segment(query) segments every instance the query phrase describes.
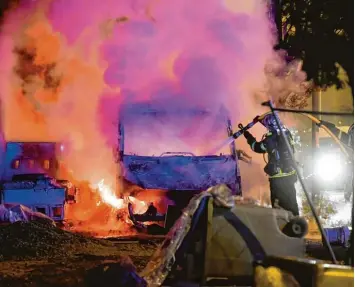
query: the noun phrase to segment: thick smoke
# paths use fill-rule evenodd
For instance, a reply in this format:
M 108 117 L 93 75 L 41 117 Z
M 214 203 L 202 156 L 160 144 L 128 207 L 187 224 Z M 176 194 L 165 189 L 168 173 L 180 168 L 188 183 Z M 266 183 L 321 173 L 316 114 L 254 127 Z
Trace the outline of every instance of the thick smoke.
M 9 12 L 2 28 L 0 39 L 0 50 L 2 56 L 0 92 L 4 107 L 4 130 L 7 140 L 60 141 L 65 143 L 63 158 L 67 166 L 77 180 L 87 180 L 93 185 L 103 178 L 113 185 L 116 172 L 113 156 L 113 150 L 117 143 L 117 127 L 119 112 L 122 117 L 129 110 L 135 110 L 136 103 L 151 102 L 153 107 L 168 115 L 159 121 L 139 120 L 134 116 L 126 116 L 127 125 L 132 125 L 128 148 L 133 152 L 150 155 L 170 151 L 190 151 L 200 153 L 220 143 L 225 137 L 225 128 L 219 115 L 229 113 L 235 128 L 239 122 L 247 123 L 258 114 L 265 112 L 259 104 L 272 96 L 274 100 L 284 96 L 285 90 L 303 80 L 297 77 L 285 86 L 276 81 L 275 73 L 265 73 L 265 67 L 270 61 L 284 67 L 283 60 L 272 50 L 275 42 L 265 3 L 261 0 L 238 1 L 230 0 L 172 0 L 168 1 L 128 0 L 85 0 L 68 1 L 64 0 L 25 1 L 16 9 Z M 191 109 L 208 110 L 212 117 L 190 117 L 183 113 Z M 249 167 L 243 174 L 245 189 L 253 188 L 248 180 Z M 254 184 L 266 183 L 260 166 L 256 164 L 254 170 L 260 171 L 261 182 L 253 180 Z M 255 129 L 257 136 L 264 132 L 260 127 Z M 245 148 L 245 141 L 239 139 L 238 144 Z

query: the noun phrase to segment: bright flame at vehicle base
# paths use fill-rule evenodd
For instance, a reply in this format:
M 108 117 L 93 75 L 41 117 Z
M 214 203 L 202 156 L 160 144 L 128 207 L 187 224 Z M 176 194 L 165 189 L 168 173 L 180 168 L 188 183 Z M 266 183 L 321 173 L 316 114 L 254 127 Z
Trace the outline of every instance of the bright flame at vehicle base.
M 97 185 L 98 190 L 100 194 L 102 201 L 111 206 L 117 209 L 120 209 L 127 208 L 129 202 L 133 203 L 135 213 L 144 213 L 147 209 L 147 204 L 143 201 L 141 201 L 132 196 L 128 196 L 124 198 L 118 198 L 114 193 L 111 187 L 108 185 L 104 183 L 104 179 L 102 179 Z M 99 206 L 100 202 L 98 202 Z
M 117 198 L 116 196 L 112 191 L 112 190 L 109 185 L 104 184 L 104 179 L 102 179 L 98 184 L 98 190 L 103 201 L 108 204 L 116 208 L 117 209 L 121 209 L 125 207 L 124 200 L 125 199 Z

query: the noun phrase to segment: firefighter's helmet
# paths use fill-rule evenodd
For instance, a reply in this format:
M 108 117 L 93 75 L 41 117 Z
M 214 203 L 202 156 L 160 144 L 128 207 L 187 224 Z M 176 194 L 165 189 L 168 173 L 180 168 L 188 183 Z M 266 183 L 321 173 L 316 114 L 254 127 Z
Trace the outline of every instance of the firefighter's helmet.
M 278 130 L 278 127 L 277 122 L 275 116 L 271 113 L 267 113 L 267 114 L 260 118 L 260 120 L 261 124 L 269 130 L 271 131 Z

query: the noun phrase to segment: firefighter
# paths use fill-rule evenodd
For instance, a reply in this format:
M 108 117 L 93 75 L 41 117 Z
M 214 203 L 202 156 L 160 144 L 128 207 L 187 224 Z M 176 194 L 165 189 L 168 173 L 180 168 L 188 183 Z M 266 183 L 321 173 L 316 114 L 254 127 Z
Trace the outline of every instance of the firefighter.
M 246 131 L 244 133 L 245 138 L 253 151 L 257 153 L 268 154 L 268 160 L 264 170 L 269 177 L 272 208 L 279 207 L 291 212 L 296 216 L 299 216 L 299 211 L 296 196 L 295 184 L 297 180 L 297 174 L 295 169 L 293 166 L 292 157 L 289 153 L 285 142 L 284 142 L 275 118 L 271 113 L 269 113 L 262 117 L 258 116 L 254 118 L 254 122 L 260 122 L 268 131 L 263 137 L 262 141 L 258 142 L 250 132 Z M 294 152 L 294 143 L 290 131 L 285 126 L 281 126 L 288 138 L 290 144 Z

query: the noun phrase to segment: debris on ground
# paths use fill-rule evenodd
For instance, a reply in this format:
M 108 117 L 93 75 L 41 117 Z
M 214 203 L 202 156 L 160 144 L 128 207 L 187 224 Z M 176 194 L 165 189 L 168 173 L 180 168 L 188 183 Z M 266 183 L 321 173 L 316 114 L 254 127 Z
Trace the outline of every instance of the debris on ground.
M 115 263 L 111 263 L 103 264 L 92 269 L 88 271 L 88 273 L 85 279 L 85 285 L 89 287 L 99 287 L 103 286 L 108 287 L 125 286 L 146 287 L 147 285 L 144 279 L 139 276 L 135 267 L 132 261 L 129 257 L 123 257 L 119 262 Z
M 116 286 L 120 286 L 119 280 L 126 282 L 136 282 L 140 286 L 144 286 L 145 282 L 139 282 L 140 278 L 136 276 L 147 264 L 152 255 L 164 238 L 163 236 L 150 237 L 146 235 L 123 238 L 116 238 L 100 239 L 63 230 L 46 221 L 33 221 L 29 222 L 17 222 L 6 225 L 0 225 L 0 286 L 22 287 L 45 286 L 63 287 L 72 286 L 104 286 L 101 282 L 110 282 L 117 277 Z M 327 252 L 319 241 L 307 243 L 308 254 L 319 252 L 318 258 L 322 255 L 327 261 Z M 336 251 L 337 259 L 341 261 L 342 256 Z M 108 287 L 112 286 L 105 283 Z
M 20 204 L 0 204 L 0 223 L 13 223 L 18 221 L 22 221 L 26 222 L 34 220 L 46 220 L 54 224 L 54 222 L 51 218 L 44 214 L 39 212 L 36 212 L 25 206 Z
M 97 276 L 105 275 L 105 278 L 109 278 L 114 270 L 118 270 L 127 277 L 117 278 L 117 280 L 133 280 L 134 275 L 144 268 L 158 245 L 162 242 L 162 238 L 140 239 L 99 239 L 63 230 L 47 222 L 34 221 L 30 222 L 18 222 L 6 225 L 0 225 L 0 286 L 4 287 L 37 286 L 88 286 L 88 280 L 94 284 Z M 129 264 L 130 268 L 126 268 Z
M 89 247 L 89 245 L 108 246 L 110 243 L 104 240 L 100 240 L 93 238 L 86 237 L 82 235 L 68 232 L 56 227 L 47 221 L 39 221 L 23 222 L 19 221 L 11 224 L 0 226 L 0 260 L 9 260 L 13 259 L 18 260 L 31 258 L 35 259 L 59 257 L 65 255 L 67 256 L 77 249 L 78 245 L 84 248 Z

